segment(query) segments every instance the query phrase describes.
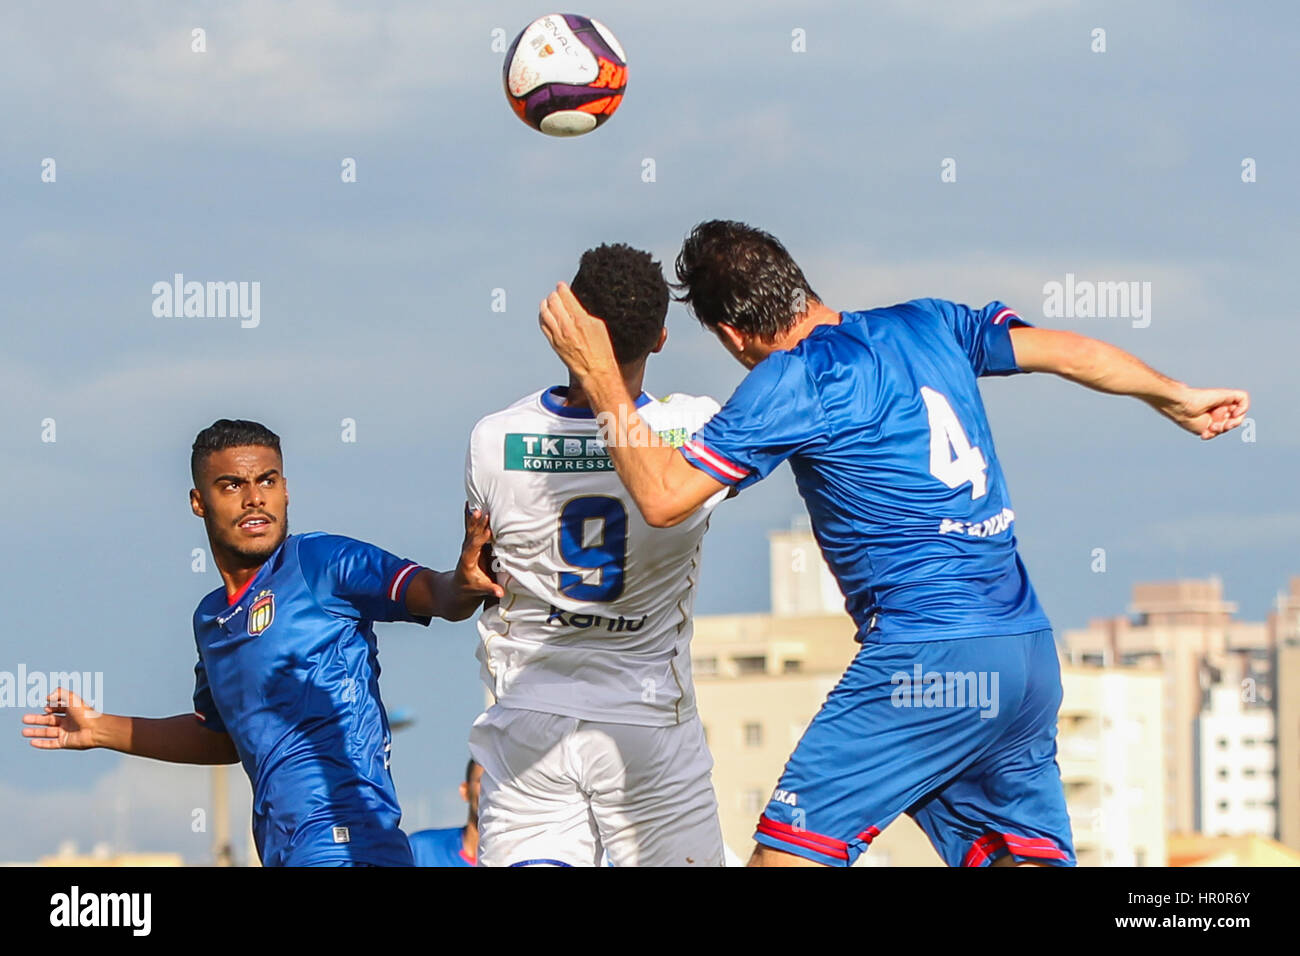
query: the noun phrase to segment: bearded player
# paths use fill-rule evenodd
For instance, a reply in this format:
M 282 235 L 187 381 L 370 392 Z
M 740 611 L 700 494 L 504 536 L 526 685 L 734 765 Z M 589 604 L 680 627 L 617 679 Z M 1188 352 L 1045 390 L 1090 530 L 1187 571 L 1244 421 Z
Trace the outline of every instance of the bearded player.
M 649 527 L 618 480 L 604 443 L 611 424 L 596 417 L 582 388 L 572 379 L 568 386 L 543 389 L 480 421 L 472 431 L 465 481 L 470 504 L 492 514 L 495 566 L 506 596 L 479 617 L 481 672 L 496 701 L 476 722 L 469 737 L 472 756 L 482 767 L 479 862 L 483 866 L 530 865 L 599 866 L 603 849 L 614 866 L 719 866 L 724 853 L 711 778 L 712 762 L 697 713 L 688 652 L 701 546 L 711 510 L 728 492 L 722 488 L 671 530 Z M 714 400 L 675 394 L 658 401 L 641 389 L 647 358 L 663 347 L 669 291 L 659 265 L 648 254 L 620 244 L 586 251 L 572 285 L 574 295 L 605 319 L 616 375 L 650 429 L 646 440 L 665 447 L 681 444 L 718 409 Z
M 192 621 L 198 651 L 192 713 L 159 719 L 98 714 L 65 689 L 51 694 L 43 715 L 25 715 L 24 736 L 41 749 L 109 749 L 176 763 L 215 764 L 242 762 L 253 788 L 253 833 L 259 857 L 265 866 L 413 866 L 389 766 L 390 730 L 378 688 L 379 668 L 373 622 L 407 621 L 428 624 L 433 615 L 454 621 L 468 618 L 485 597 L 502 593 L 480 566 L 489 537 L 486 515 L 467 515 L 465 539 L 457 569 L 439 574 L 356 539 L 322 533 L 288 534 L 288 494 L 278 436 L 256 422 L 221 420 L 200 432 L 192 446 L 190 508 L 205 524 L 213 558 L 224 584 L 201 600 Z
M 978 376 L 1046 371 L 1095 390 L 1138 398 L 1185 430 L 1209 440 L 1242 423 L 1250 401 L 1244 390 L 1192 388 L 1161 375 L 1121 349 L 1073 333 L 1033 328 L 1000 301 L 977 310 L 942 300 L 920 299 L 886 308 L 840 313 L 822 303 L 787 250 L 771 235 L 738 222 L 712 221 L 695 227 L 675 263 L 683 300 L 749 373 L 721 411 L 680 449 L 651 448 L 631 440 L 643 428 L 635 413 L 622 416 L 610 450 L 620 476 L 648 523 L 665 529 L 689 520 L 724 488 L 745 489 L 788 460 L 822 552 L 841 587 L 862 648 L 797 745 L 758 824 L 752 865 L 851 865 L 881 830 L 904 811 L 914 817 L 949 865 L 1074 865 L 1072 838 L 1056 757 L 1055 725 L 1062 687 L 1050 625 L 1017 553 L 1013 510 L 977 384 Z M 541 306 L 541 327 L 593 407 L 602 414 L 629 408 L 631 398 L 615 368 L 604 326 L 561 285 Z M 962 684 L 920 702 L 898 692 L 898 677 L 920 672 L 998 678 L 995 707 L 971 700 Z

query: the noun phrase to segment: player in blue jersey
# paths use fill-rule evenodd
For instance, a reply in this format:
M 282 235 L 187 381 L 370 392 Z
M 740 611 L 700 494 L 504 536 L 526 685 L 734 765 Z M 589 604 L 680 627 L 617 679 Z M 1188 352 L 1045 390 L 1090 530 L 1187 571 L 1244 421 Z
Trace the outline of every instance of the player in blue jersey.
M 201 600 L 192 620 L 197 648 L 193 713 L 158 719 L 96 714 L 66 689 L 51 694 L 44 715 L 26 715 L 24 733 L 35 747 L 49 749 L 105 748 L 172 762 L 202 764 L 242 763 L 253 787 L 253 834 L 263 865 L 413 865 L 389 768 L 390 732 L 378 686 L 379 668 L 373 621 L 428 622 L 434 616 L 458 621 L 469 616 L 487 595 L 501 595 L 486 570 L 487 515 L 467 514 L 461 557 L 454 571 L 437 573 L 358 540 L 323 533 L 288 534 L 288 496 L 278 436 L 254 422 L 221 420 L 197 435 L 191 456 L 193 512 L 205 522 L 212 555 L 224 584 Z
M 840 585 L 862 648 L 797 745 L 759 823 L 752 865 L 851 865 L 883 828 L 904 811 L 914 817 L 949 865 L 1074 864 L 1074 850 L 1055 752 L 1055 719 L 1062 691 L 1051 628 L 1015 549 L 1014 515 L 976 381 L 979 376 L 1045 371 L 1103 392 L 1138 397 L 1183 428 L 1208 440 L 1242 423 L 1250 401 L 1243 390 L 1195 389 L 1166 378 L 1118 348 L 1073 333 L 1035 329 L 999 301 L 978 310 L 930 298 L 863 312 L 836 312 L 821 302 L 792 258 L 773 236 L 739 223 L 713 220 L 695 227 L 676 261 L 681 299 L 750 372 L 721 411 L 678 450 L 650 447 L 613 362 L 602 322 L 586 314 L 563 284 L 541 305 L 541 327 L 597 411 L 628 423 L 608 444 L 618 472 L 649 524 L 671 527 L 724 487 L 744 489 L 788 459 L 824 557 Z
M 468 805 L 468 818 L 465 826 L 420 830 L 408 835 L 416 867 L 476 867 L 479 838 L 478 826 L 480 789 L 483 768 L 471 758 L 466 767 L 465 780 L 459 786 L 460 796 Z

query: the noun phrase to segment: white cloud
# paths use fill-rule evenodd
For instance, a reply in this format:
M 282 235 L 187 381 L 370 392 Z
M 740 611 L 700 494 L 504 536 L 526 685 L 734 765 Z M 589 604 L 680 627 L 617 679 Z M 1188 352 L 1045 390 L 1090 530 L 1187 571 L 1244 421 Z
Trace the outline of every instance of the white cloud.
M 213 827 L 211 774 L 209 768 L 129 758 L 120 759 L 109 771 L 87 780 L 87 754 L 39 752 L 32 748 L 0 785 L 0 818 L 5 821 L 5 837 L 0 853 L 3 862 L 33 862 L 41 856 L 55 854 L 63 843 L 72 842 L 79 853 L 89 853 L 98 844 L 107 844 L 113 852 L 175 852 L 191 863 L 208 862 Z M 247 778 L 238 765 L 229 767 L 230 830 L 237 856 L 247 856 L 251 798 Z M 16 784 L 12 781 L 38 777 L 44 781 L 59 780 L 61 785 L 49 789 Z M 207 830 L 194 830 L 198 820 Z
M 498 69 L 485 31 L 481 50 L 469 50 L 453 29 L 473 15 L 454 5 L 409 1 L 375 6 L 331 0 L 295 0 L 273 3 L 244 0 L 193 10 L 155 0 L 122 10 L 97 6 L 16 14 L 20 27 L 0 43 L 7 65 L 0 69 L 22 83 L 37 80 L 43 90 L 43 106 L 57 116 L 84 124 L 143 125 L 162 140 L 191 139 L 200 125 L 206 136 L 230 130 L 281 135 L 314 131 L 361 133 L 387 125 L 410 108 L 407 96 L 428 96 L 456 80 L 478 57 L 489 74 Z M 191 49 L 193 28 L 206 30 L 206 53 Z
M 1067 14 L 1079 6 L 1078 0 L 888 0 L 887 5 L 895 14 L 903 18 L 922 19 L 930 24 L 960 31 L 966 31 L 999 26 L 1008 21 L 1019 21 L 1050 13 L 1056 15 Z

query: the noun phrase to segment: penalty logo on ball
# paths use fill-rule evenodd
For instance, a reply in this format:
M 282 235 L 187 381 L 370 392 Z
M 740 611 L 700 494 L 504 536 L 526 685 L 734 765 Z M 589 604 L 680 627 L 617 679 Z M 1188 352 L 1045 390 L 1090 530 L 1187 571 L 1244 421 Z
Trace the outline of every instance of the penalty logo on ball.
M 627 66 L 623 48 L 607 27 L 595 20 L 575 14 L 551 14 L 533 21 L 515 38 L 506 55 L 503 73 L 506 95 L 516 115 L 533 128 L 554 136 L 574 136 L 586 133 L 605 123 L 620 105 L 626 88 Z

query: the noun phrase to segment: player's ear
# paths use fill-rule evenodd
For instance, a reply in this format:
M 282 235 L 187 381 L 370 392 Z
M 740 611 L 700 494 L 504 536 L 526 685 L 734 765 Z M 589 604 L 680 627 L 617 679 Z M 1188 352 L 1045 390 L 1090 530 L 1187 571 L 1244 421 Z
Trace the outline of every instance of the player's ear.
M 660 352 L 663 348 L 666 342 L 668 336 L 668 332 L 666 326 L 661 329 L 661 332 L 656 346 L 650 350 L 651 354 Z
M 737 355 L 744 351 L 746 339 L 745 335 L 734 327 L 726 323 L 719 323 L 716 327 L 718 337 L 733 355 Z
M 468 785 L 464 782 L 459 783 L 459 790 L 461 798 L 464 802 L 469 802 L 469 792 Z
M 201 518 L 205 517 L 205 513 L 201 497 L 197 489 L 191 489 L 189 493 L 191 507 L 192 511 L 196 516 Z

